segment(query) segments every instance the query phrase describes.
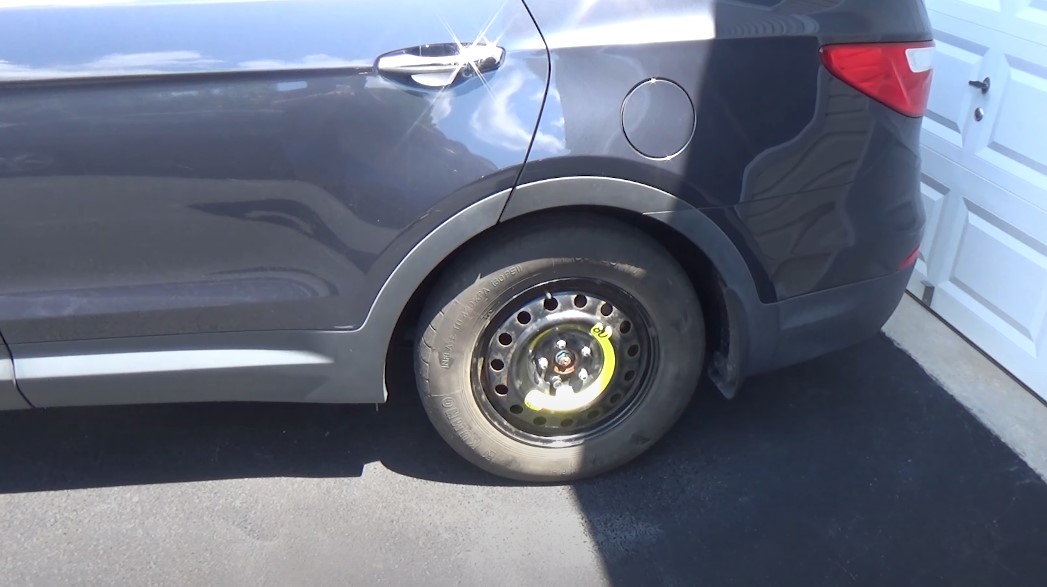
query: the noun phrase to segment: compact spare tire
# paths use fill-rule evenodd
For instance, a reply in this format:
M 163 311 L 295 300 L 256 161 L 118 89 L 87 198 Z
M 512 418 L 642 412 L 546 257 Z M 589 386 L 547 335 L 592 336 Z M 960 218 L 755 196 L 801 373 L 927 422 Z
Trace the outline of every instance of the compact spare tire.
M 519 480 L 548 481 L 579 479 L 612 469 L 636 457 L 662 436 L 680 416 L 698 384 L 704 357 L 704 325 L 699 301 L 684 270 L 657 242 L 631 226 L 608 219 L 541 216 L 504 226 L 456 259 L 443 273 L 424 309 L 415 370 L 423 404 L 438 432 L 466 459 L 494 474 Z

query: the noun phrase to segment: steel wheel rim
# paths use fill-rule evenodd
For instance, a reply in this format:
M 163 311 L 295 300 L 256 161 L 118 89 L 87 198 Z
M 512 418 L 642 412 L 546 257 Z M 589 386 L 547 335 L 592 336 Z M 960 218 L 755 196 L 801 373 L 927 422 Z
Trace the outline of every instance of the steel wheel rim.
M 504 433 L 517 440 L 540 446 L 575 445 L 605 432 L 630 414 L 646 395 L 647 386 L 657 358 L 657 350 L 649 318 L 639 303 L 618 287 L 592 280 L 561 280 L 536 286 L 513 296 L 495 313 L 479 340 L 475 351 L 474 390 L 486 416 Z

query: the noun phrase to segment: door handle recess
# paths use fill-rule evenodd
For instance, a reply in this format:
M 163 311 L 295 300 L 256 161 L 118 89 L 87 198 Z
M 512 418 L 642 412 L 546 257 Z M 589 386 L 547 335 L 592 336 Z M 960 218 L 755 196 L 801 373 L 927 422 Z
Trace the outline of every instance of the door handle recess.
M 420 46 L 389 53 L 378 58 L 376 69 L 383 75 L 396 80 L 433 88 L 450 86 L 466 78 L 491 71 L 499 67 L 504 60 L 505 50 L 495 45 L 446 43 Z

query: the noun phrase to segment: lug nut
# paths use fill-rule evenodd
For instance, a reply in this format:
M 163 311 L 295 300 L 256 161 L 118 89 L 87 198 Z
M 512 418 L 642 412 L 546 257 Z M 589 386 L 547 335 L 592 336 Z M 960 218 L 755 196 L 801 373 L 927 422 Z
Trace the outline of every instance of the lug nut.
M 548 369 L 549 363 L 548 359 L 544 357 L 542 357 L 538 359 L 538 365 L 540 369 L 544 371 L 544 370 Z
M 556 348 L 561 350 L 565 349 L 567 345 L 566 341 L 561 339 L 556 342 Z
M 581 369 L 579 373 L 579 377 L 583 382 L 587 380 L 590 376 L 585 368 Z
M 592 352 L 590 348 L 591 347 L 586 346 L 581 349 L 581 355 L 586 358 L 590 357 L 590 356 Z

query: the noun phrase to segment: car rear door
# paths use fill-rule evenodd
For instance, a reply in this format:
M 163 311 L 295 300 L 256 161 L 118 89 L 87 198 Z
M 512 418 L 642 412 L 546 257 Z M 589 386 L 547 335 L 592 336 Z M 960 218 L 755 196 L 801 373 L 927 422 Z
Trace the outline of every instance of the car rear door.
M 442 221 L 482 197 L 512 187 L 525 160 L 547 86 L 548 59 L 536 27 L 520 0 L 251 1 L 144 0 L 124 2 L 18 2 L 0 4 L 0 250 L 0 325 L 16 358 L 25 345 L 62 341 L 262 330 L 354 328 L 361 323 L 374 297 L 401 257 Z

